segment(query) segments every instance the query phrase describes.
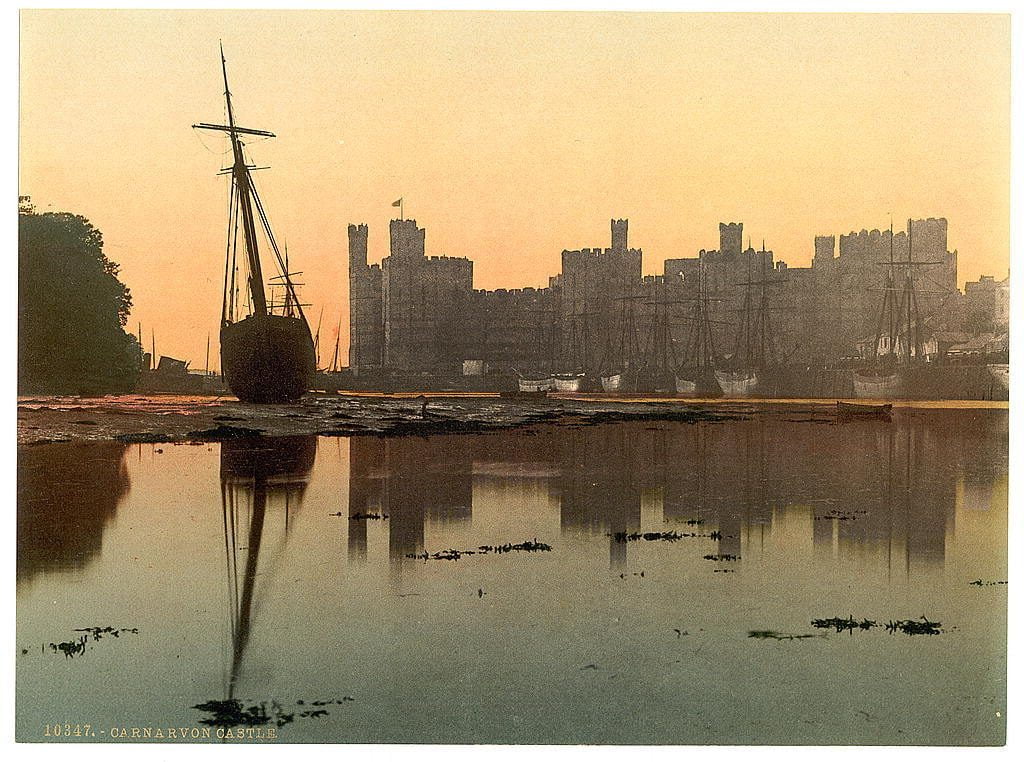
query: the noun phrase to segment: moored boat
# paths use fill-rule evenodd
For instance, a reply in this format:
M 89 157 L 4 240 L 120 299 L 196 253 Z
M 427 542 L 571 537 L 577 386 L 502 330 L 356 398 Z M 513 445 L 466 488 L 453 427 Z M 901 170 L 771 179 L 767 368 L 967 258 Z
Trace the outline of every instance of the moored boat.
M 680 395 L 695 395 L 697 391 L 697 385 L 696 381 L 689 380 L 676 376 L 675 381 L 676 392 Z
M 556 375 L 551 379 L 555 391 L 562 392 L 572 393 L 581 391 L 584 378 L 584 374 L 564 374 L 562 375 Z
M 715 370 L 714 376 L 725 397 L 748 397 L 753 395 L 757 392 L 758 382 L 758 375 L 755 369 L 743 369 L 735 371 Z
M 282 403 L 296 401 L 310 388 L 315 370 L 315 353 L 313 339 L 284 258 L 278 248 L 261 201 L 250 176 L 251 165 L 245 159 L 241 136 L 275 137 L 272 132 L 236 126 L 222 48 L 221 55 L 228 125 L 200 123 L 193 127 L 228 133 L 230 139 L 232 156 L 229 231 L 220 332 L 221 367 L 227 387 L 242 401 L 252 403 Z M 277 304 L 267 299 L 258 241 L 257 230 L 273 252 L 281 274 L 272 279 L 274 287 L 283 289 L 283 298 Z M 230 231 L 242 227 L 242 252 L 238 246 L 238 236 Z M 242 287 L 242 267 L 247 269 Z
M 550 390 L 554 389 L 554 380 L 550 377 L 543 377 L 533 378 L 520 376 L 517 380 L 518 388 L 519 392 L 529 393 L 544 392 L 545 394 Z
M 602 375 L 601 380 L 602 390 L 606 393 L 612 393 L 621 391 L 623 383 L 623 374 L 619 373 L 615 373 L 608 375 Z
M 898 396 L 901 389 L 901 381 L 898 371 L 894 369 L 887 371 L 881 369 L 877 370 L 854 370 L 853 377 L 853 389 L 855 397 L 861 399 L 888 399 Z

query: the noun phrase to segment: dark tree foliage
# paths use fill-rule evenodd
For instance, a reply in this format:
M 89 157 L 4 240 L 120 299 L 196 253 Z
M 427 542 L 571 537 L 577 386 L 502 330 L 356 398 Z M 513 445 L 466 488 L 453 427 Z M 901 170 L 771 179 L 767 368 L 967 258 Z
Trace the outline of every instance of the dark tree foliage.
M 124 331 L 131 305 L 130 290 L 117 279 L 119 266 L 104 256 L 102 234 L 83 217 L 67 213 L 36 213 L 30 204 L 19 204 L 19 296 L 18 357 L 19 393 L 94 394 L 130 391 L 136 382 L 141 364 L 141 349 L 137 340 Z

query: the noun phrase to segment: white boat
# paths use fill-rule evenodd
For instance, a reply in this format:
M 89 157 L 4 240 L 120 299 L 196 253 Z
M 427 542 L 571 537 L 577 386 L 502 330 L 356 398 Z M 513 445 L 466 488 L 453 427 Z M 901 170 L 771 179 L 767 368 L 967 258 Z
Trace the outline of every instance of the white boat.
M 560 392 L 578 392 L 582 389 L 583 375 L 559 375 L 552 378 L 554 390 Z
M 1001 386 L 1005 389 L 1009 389 L 1009 365 L 1005 363 L 1000 364 L 991 364 L 987 365 L 988 370 L 992 377 L 996 379 Z
M 855 371 L 853 375 L 853 390 L 855 398 L 864 399 L 890 399 L 898 395 L 901 387 L 899 373 L 895 370 L 889 371 Z
M 602 388 L 604 392 L 608 393 L 620 391 L 622 384 L 623 377 L 621 373 L 618 373 L 607 376 L 602 376 L 601 379 Z
M 520 392 L 535 392 L 548 391 L 554 388 L 554 381 L 551 377 L 535 378 L 530 378 L 518 377 L 518 387 Z
M 737 371 L 729 371 L 715 370 L 714 375 L 725 397 L 747 397 L 752 395 L 757 391 L 758 379 L 757 372 L 751 368 Z

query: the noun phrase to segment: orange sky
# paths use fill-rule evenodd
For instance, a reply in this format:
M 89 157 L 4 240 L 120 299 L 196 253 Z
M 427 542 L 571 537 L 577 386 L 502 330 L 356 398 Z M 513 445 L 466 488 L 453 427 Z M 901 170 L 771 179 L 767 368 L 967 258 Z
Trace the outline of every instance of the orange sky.
M 960 250 L 960 284 L 986 273 L 1004 278 L 1009 268 L 1010 17 L 971 15 L 877 15 L 151 11 L 34 10 L 21 12 L 20 193 L 31 195 L 38 209 L 83 213 L 104 233 L 107 255 L 119 263 L 135 300 L 130 329 L 156 330 L 157 351 L 203 365 L 208 332 L 216 355 L 226 219 L 226 141 L 216 134 L 193 132 L 190 124 L 224 118 L 217 43 L 223 39 L 239 124 L 272 130 L 279 138 L 250 145 L 253 160 L 273 170 L 256 174 L 276 235 L 288 244 L 293 269 L 301 270 L 311 324 L 324 308 L 323 344 L 331 344 L 342 314 L 342 353 L 347 345 L 347 223 L 369 223 L 371 262 L 385 256 L 392 201 L 404 196 L 406 213 L 427 229 L 427 252 L 474 259 L 476 288 L 543 286 L 559 269 L 562 249 L 608 245 L 610 217 L 629 217 L 631 245 L 644 249 L 644 272 L 660 274 L 663 260 L 717 247 L 718 221 L 742 221 L 756 246 L 762 240 L 791 266 L 809 266 L 815 234 L 887 227 L 891 211 L 900 230 L 908 217 L 947 216 L 950 248 Z

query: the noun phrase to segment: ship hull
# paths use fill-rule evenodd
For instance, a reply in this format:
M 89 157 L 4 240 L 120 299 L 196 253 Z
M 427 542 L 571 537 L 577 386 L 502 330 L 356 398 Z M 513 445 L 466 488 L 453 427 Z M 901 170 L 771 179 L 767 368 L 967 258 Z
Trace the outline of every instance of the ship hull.
M 220 335 L 222 368 L 228 389 L 244 403 L 285 403 L 297 401 L 311 386 L 315 370 L 315 356 L 311 334 L 305 319 L 275 315 L 255 315 L 223 327 Z
M 554 390 L 560 392 L 565 392 L 572 393 L 581 391 L 583 376 L 555 376 L 553 379 Z
M 855 371 L 853 375 L 853 390 L 855 398 L 864 399 L 889 399 L 897 397 L 901 391 L 900 375 L 895 371 L 888 373 L 875 373 Z
M 612 393 L 621 391 L 623 384 L 623 375 L 618 373 L 607 376 L 602 376 L 601 379 L 602 390 L 606 393 Z
M 753 395 L 757 392 L 759 379 L 756 371 L 752 370 L 728 371 L 720 371 L 716 370 L 714 374 L 717 382 L 724 396 L 729 397 L 748 397 Z
M 697 385 L 696 381 L 676 377 L 675 381 L 676 393 L 683 396 L 695 396 L 697 392 Z
M 721 395 L 722 391 L 711 369 L 679 369 L 675 378 L 675 387 L 677 396 L 688 397 L 717 397 Z
M 519 392 L 527 393 L 546 392 L 550 390 L 554 387 L 553 379 L 549 378 L 532 379 L 519 377 L 518 382 L 518 388 Z

